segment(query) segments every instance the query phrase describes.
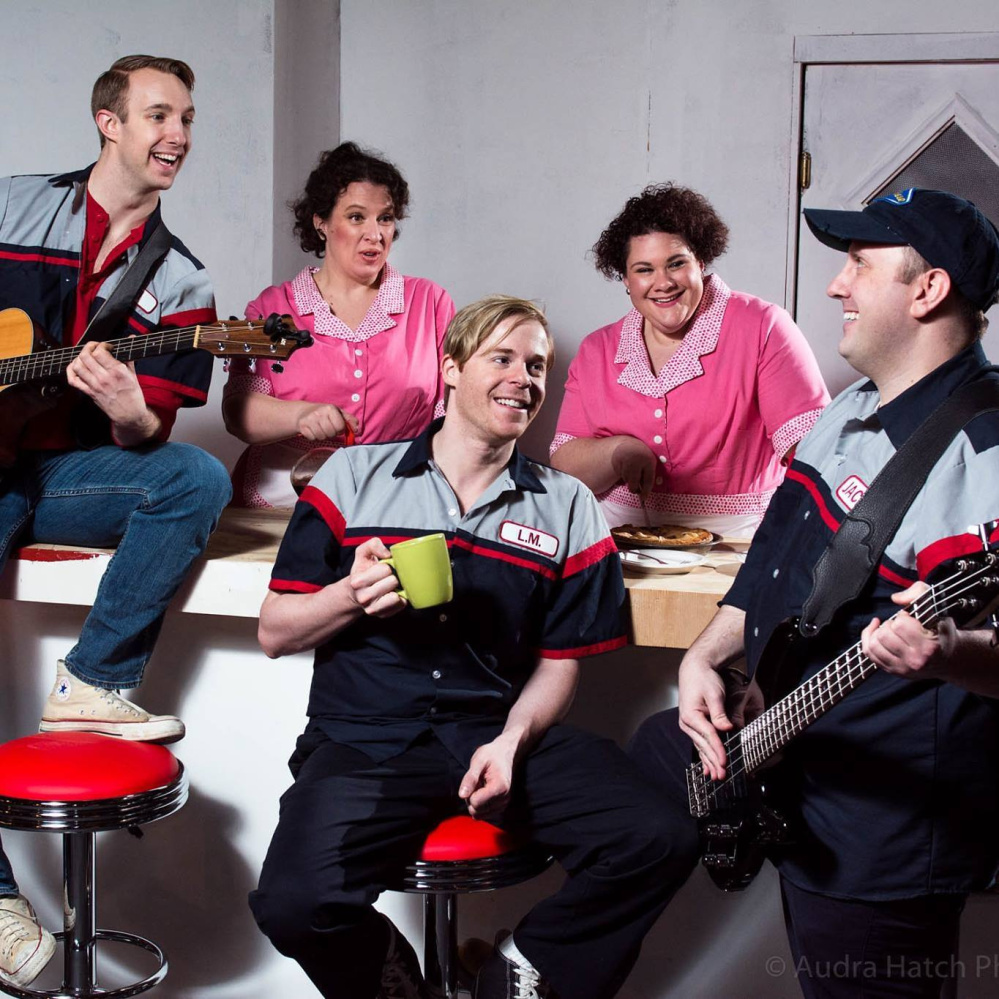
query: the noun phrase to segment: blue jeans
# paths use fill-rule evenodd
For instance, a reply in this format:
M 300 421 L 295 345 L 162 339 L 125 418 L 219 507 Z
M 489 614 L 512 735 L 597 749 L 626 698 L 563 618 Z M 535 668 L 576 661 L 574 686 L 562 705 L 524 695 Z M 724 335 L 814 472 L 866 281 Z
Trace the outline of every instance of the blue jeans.
M 93 547 L 118 546 L 102 578 L 94 603 L 77 643 L 64 658 L 69 672 L 90 684 L 113 690 L 138 686 L 160 630 L 167 606 L 186 576 L 193 561 L 202 554 L 219 515 L 231 495 L 229 477 L 221 463 L 196 446 L 180 443 L 164 443 L 129 449 L 106 445 L 90 451 L 28 452 L 10 472 L 0 472 L 0 570 L 13 546 L 26 540 Z M 0 848 L 0 894 L 16 890 L 8 861 Z

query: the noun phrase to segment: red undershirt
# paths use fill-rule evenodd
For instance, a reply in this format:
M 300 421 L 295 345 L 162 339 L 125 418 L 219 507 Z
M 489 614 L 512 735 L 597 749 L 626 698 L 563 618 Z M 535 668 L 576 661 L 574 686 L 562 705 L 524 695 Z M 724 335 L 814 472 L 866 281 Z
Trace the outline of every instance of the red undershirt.
M 141 240 L 146 224 L 145 220 L 133 229 L 108 255 L 99 271 L 95 272 L 94 267 L 110 225 L 108 213 L 92 196 L 88 188 L 86 193 L 85 234 L 81 249 L 80 270 L 73 313 L 67 326 L 64 340 L 65 346 L 76 346 L 86 331 L 92 306 L 103 283 L 114 270 L 123 264 L 127 249 Z M 69 391 L 62 396 L 56 406 L 36 417 L 27 424 L 22 443 L 24 449 L 61 450 L 77 447 L 72 430 L 72 411 L 80 399 L 75 392 Z M 159 407 L 149 406 L 160 417 L 164 427 L 170 427 L 174 413 L 161 412 Z

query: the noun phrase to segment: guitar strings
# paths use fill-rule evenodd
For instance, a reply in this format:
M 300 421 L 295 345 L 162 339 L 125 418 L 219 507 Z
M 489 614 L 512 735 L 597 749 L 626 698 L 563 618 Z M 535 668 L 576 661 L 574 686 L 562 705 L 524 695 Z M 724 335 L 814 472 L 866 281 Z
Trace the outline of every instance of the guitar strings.
M 709 786 L 707 793 L 714 797 L 726 790 L 739 778 L 766 760 L 820 715 L 833 706 L 877 668 L 858 642 L 808 680 L 768 709 L 738 732 L 730 733 L 723 741 L 727 756 L 736 747 L 728 775 L 720 781 L 705 781 Z M 951 604 L 966 593 L 974 590 L 978 577 L 992 569 L 991 565 L 982 567 L 971 573 L 960 573 L 941 582 L 919 597 L 907 608 L 900 609 L 889 621 L 905 610 L 923 624 L 934 622 L 945 615 Z M 792 707 L 798 711 L 798 717 L 788 719 Z M 747 734 L 749 738 L 749 765 L 746 761 Z M 822 700 L 822 695 L 832 692 L 835 697 Z M 694 762 L 691 766 L 700 770 L 700 764 Z M 802 708 L 808 720 L 802 721 Z
M 117 357 L 119 352 L 128 354 L 127 360 L 148 355 L 151 349 L 170 346 L 166 353 L 186 347 L 193 347 L 200 337 L 211 338 L 212 334 L 252 331 L 256 328 L 263 329 L 264 323 L 257 320 L 225 321 L 164 330 L 158 333 L 140 334 L 106 342 L 108 348 Z M 48 375 L 53 375 L 69 365 L 83 350 L 82 345 L 68 348 L 57 348 L 0 360 L 0 384 L 10 385 Z
M 716 790 L 722 790 L 730 780 L 735 780 L 751 767 L 745 764 L 747 733 L 750 742 L 759 735 L 763 743 L 750 745 L 749 762 L 754 766 L 765 760 L 821 713 L 833 705 L 876 668 L 873 663 L 862 651 L 858 643 L 786 697 L 769 709 L 739 732 L 733 733 L 726 740 L 727 750 L 742 743 L 738 762 L 733 761 L 730 775 L 717 784 Z M 983 568 L 968 576 L 955 576 L 957 583 L 953 585 L 946 581 L 920 597 L 910 606 L 910 611 L 921 623 L 928 604 L 936 607 L 937 597 L 953 597 L 973 588 L 974 579 L 987 569 Z M 812 714 L 807 723 L 801 723 L 801 717 L 791 719 L 792 725 L 788 726 L 788 713 L 792 706 L 804 707 Z M 822 695 L 833 689 L 830 680 L 836 683 L 835 700 L 821 700 Z M 849 667 L 844 673 L 843 666 Z
M 749 763 L 755 765 L 767 758 L 820 714 L 836 703 L 876 668 L 857 643 L 810 679 L 734 736 L 742 736 L 744 756 L 747 742 L 749 751 Z M 926 610 L 935 610 L 938 598 L 959 596 L 973 587 L 975 577 L 987 569 L 982 569 L 969 576 L 955 576 L 956 584 L 944 583 L 925 594 L 911 605 L 910 611 L 921 623 L 943 616 L 939 612 L 926 617 Z M 795 709 L 799 712 L 796 718 L 791 715 Z

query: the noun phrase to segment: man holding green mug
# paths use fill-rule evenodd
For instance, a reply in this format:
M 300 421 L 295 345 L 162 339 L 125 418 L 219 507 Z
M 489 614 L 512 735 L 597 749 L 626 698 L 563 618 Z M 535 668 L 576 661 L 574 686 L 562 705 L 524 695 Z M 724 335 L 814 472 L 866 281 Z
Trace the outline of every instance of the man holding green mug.
M 424 997 L 424 985 L 412 948 L 370 905 L 401 868 L 418 856 L 425 834 L 444 818 L 463 809 L 503 826 L 514 825 L 551 850 L 569 875 L 562 889 L 530 911 L 478 974 L 476 999 L 558 994 L 564 999 L 606 999 L 616 994 L 638 954 L 641 941 L 667 902 L 678 864 L 685 873 L 694 843 L 678 843 L 659 821 L 668 809 L 615 744 L 561 724 L 576 690 L 579 658 L 625 645 L 623 582 L 615 548 L 592 493 L 576 479 L 526 459 L 515 446 L 542 404 L 554 351 L 544 315 L 531 302 L 495 295 L 460 310 L 447 330 L 441 371 L 448 391 L 446 416 L 415 441 L 340 449 L 301 495 L 279 553 L 260 621 L 259 640 L 269 656 L 316 649 L 308 724 L 290 764 L 296 782 L 282 798 L 281 817 L 250 905 L 259 924 L 281 952 L 296 959 L 324 997 Z M 453 599 L 417 609 L 401 593 L 388 546 L 443 533 L 453 573 Z M 445 570 L 428 562 L 419 568 L 421 583 Z

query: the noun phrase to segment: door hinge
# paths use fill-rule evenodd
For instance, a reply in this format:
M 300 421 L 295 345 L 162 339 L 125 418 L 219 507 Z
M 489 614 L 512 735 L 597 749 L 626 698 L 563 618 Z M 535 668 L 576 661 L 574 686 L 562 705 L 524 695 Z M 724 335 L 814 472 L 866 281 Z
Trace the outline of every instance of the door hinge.
M 808 151 L 803 149 L 800 154 L 799 163 L 799 187 L 802 192 L 809 189 L 811 183 L 812 161 L 811 155 Z

